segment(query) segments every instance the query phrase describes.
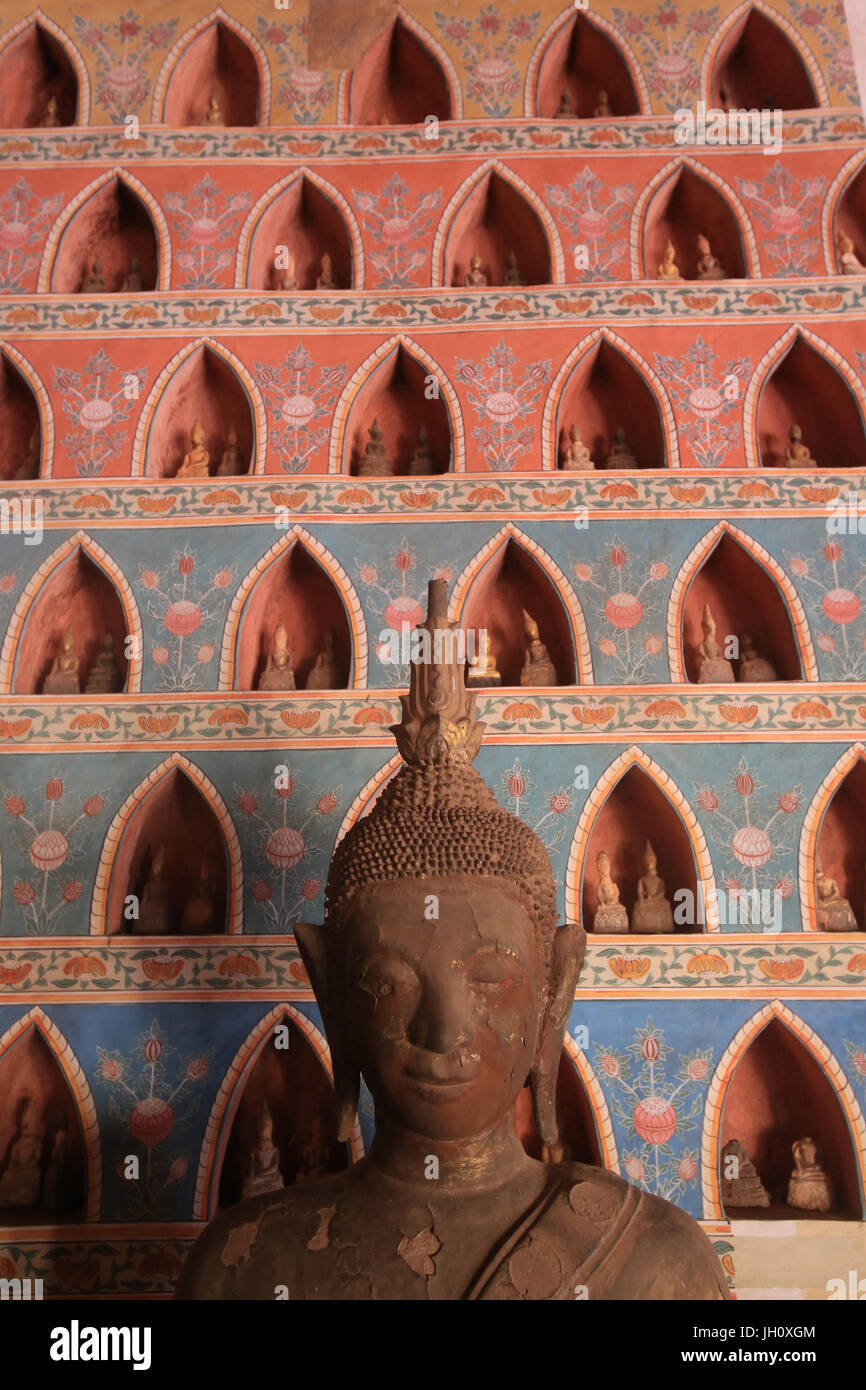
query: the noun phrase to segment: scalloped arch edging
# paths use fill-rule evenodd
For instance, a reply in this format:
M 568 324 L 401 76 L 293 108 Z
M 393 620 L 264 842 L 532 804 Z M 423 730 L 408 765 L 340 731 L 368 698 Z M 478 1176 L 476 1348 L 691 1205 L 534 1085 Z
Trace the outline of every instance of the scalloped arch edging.
M 395 3 L 389 17 L 389 25 L 398 18 L 429 50 L 439 63 L 448 86 L 451 100 L 451 120 L 458 120 L 463 118 L 463 94 L 458 72 L 448 53 L 431 32 L 426 28 L 400 4 Z M 340 74 L 337 92 L 336 113 L 336 124 L 343 126 L 349 125 L 349 111 L 351 100 L 351 89 L 354 70 L 347 70 Z
M 850 745 L 836 760 L 822 779 L 806 810 L 801 832 L 798 856 L 798 881 L 803 932 L 822 934 L 818 925 L 816 875 L 818 842 L 825 812 L 837 791 L 856 764 L 861 761 L 866 762 L 866 745 L 861 741 Z M 835 939 L 843 940 L 847 939 L 842 936 Z
M 736 220 L 740 234 L 746 263 L 746 276 L 752 279 L 761 278 L 762 272 L 757 241 L 752 223 L 744 204 L 732 187 L 713 170 L 694 157 L 686 155 L 677 155 L 669 160 L 644 187 L 633 208 L 629 226 L 630 275 L 635 280 L 656 280 L 655 276 L 649 274 L 645 264 L 644 249 L 644 237 L 646 218 L 651 201 L 661 187 L 683 169 L 687 169 L 700 179 L 712 186 L 728 204 Z M 680 281 L 688 285 L 692 281 Z
M 866 167 L 866 153 L 859 148 L 842 166 L 833 179 L 824 200 L 821 217 L 822 233 L 822 244 L 827 274 L 835 276 L 839 274 L 835 238 L 836 226 L 840 204 L 849 186 Z
M 0 55 L 6 46 L 32 25 L 41 26 L 50 33 L 61 45 L 75 70 L 78 84 L 78 93 L 75 126 L 86 127 L 90 125 L 91 87 L 89 72 L 80 51 L 71 36 L 54 20 L 38 8 L 20 20 L 0 38 Z
M 649 87 L 640 62 L 624 33 L 594 9 L 588 17 L 590 22 L 609 38 L 619 50 L 633 83 L 639 106 L 638 115 L 652 115 L 652 108 Z M 524 85 L 524 117 L 537 117 L 537 83 L 543 59 L 554 39 L 562 28 L 576 19 L 576 5 L 573 5 L 550 23 L 535 45 L 528 64 Z
M 460 207 L 477 185 L 494 172 L 514 189 L 532 208 L 541 222 L 547 242 L 550 257 L 551 273 L 550 285 L 566 284 L 564 255 L 559 230 L 547 206 L 535 191 L 518 175 L 497 159 L 489 159 L 470 173 L 460 184 L 442 213 L 434 237 L 431 253 L 431 288 L 445 287 L 445 265 L 447 254 L 447 245 L 454 219 Z
M 113 818 L 104 840 L 94 881 L 90 919 L 90 935 L 107 936 L 107 913 L 112 874 L 123 833 L 131 817 L 159 781 L 175 769 L 187 775 L 207 802 L 219 822 L 227 849 L 229 872 L 228 895 L 228 920 L 225 935 L 237 935 L 243 931 L 243 866 L 239 838 L 226 804 L 211 779 L 194 763 L 182 753 L 175 752 L 154 767 L 133 789 Z
M 728 520 L 723 520 L 716 523 L 695 545 L 683 561 L 673 581 L 666 619 L 668 655 L 671 683 L 687 683 L 682 644 L 683 608 L 687 591 L 701 566 L 725 534 L 740 544 L 767 573 L 775 583 L 788 610 L 803 670 L 803 681 L 814 682 L 820 680 L 817 660 L 804 606 L 792 581 L 776 559 L 759 542 Z
M 50 397 L 41 379 L 33 367 L 18 349 L 7 343 L 0 342 L 0 355 L 5 356 L 24 378 L 34 395 L 40 420 L 41 440 L 40 468 L 36 479 L 30 480 L 24 485 L 31 487 L 42 480 L 53 476 L 55 437 L 55 422 Z M 3 486 L 9 486 L 9 480 Z
M 306 165 L 302 165 L 270 187 L 261 195 L 249 213 L 239 235 L 235 269 L 235 289 L 246 289 L 252 241 L 259 223 L 272 204 L 297 180 L 307 178 L 340 212 L 349 235 L 352 251 L 352 290 L 363 289 L 365 280 L 365 255 L 360 228 L 351 205 L 334 185 Z
M 700 96 L 710 105 L 713 74 L 720 49 L 730 31 L 751 10 L 759 12 L 784 33 L 798 53 L 807 68 L 820 106 L 830 106 L 829 92 L 822 71 L 809 47 L 805 44 L 802 32 L 777 10 L 760 0 L 745 0 L 723 19 L 708 43 L 702 60 L 699 77 Z
M 239 19 L 217 6 L 211 11 L 181 34 L 164 59 L 154 86 L 152 105 L 152 121 L 156 124 L 165 124 L 163 115 L 170 79 L 178 62 L 189 45 L 209 28 L 221 22 L 237 36 L 250 50 L 256 61 L 260 77 L 258 126 L 270 125 L 270 113 L 272 84 L 270 66 L 266 53 L 256 37 Z
M 701 1189 L 704 1220 L 725 1220 L 719 1181 L 719 1149 L 723 1111 L 727 1091 L 737 1066 L 748 1047 L 771 1021 L 778 1019 L 812 1055 L 833 1087 L 847 1121 L 857 1162 L 861 1199 L 866 1188 L 866 1124 L 857 1098 L 839 1062 L 817 1033 L 778 998 L 766 1004 L 742 1024 L 729 1043 L 718 1063 L 707 1091 L 701 1136 Z
M 137 603 L 129 583 L 115 560 L 91 537 L 84 531 L 77 531 L 63 541 L 42 563 L 27 582 L 12 612 L 0 652 L 0 694 L 11 695 L 16 652 L 26 618 L 39 592 L 54 570 L 70 558 L 75 549 L 80 548 L 101 569 L 117 591 L 125 617 L 128 636 L 133 638 L 127 668 L 126 693 L 132 694 L 139 693 L 141 689 L 143 640 L 141 619 Z
M 284 1002 L 274 1005 L 253 1028 L 238 1049 L 221 1082 L 208 1117 L 197 1170 L 193 1206 L 193 1219 L 207 1221 L 214 1213 L 218 1198 L 218 1186 L 214 1180 L 217 1170 L 221 1167 L 231 1129 L 243 1091 L 244 1076 L 260 1054 L 271 1031 L 286 1015 L 299 1028 L 312 1048 L 331 1082 L 333 1077 L 330 1053 L 325 1036 L 315 1023 L 293 1005 Z M 364 1144 L 359 1120 L 356 1113 L 352 1134 L 348 1142 L 353 1164 L 364 1156 Z
M 172 258 L 170 233 L 165 215 L 151 191 L 133 174 L 119 166 L 114 166 L 94 179 L 82 189 L 63 207 L 46 240 L 38 275 L 37 294 L 51 293 L 50 283 L 62 238 L 74 217 L 84 204 L 102 188 L 114 180 L 124 183 L 142 203 L 151 219 L 157 239 L 158 257 L 158 282 L 153 292 L 165 292 L 170 289 Z
M 603 1168 L 614 1173 L 620 1173 L 621 1169 L 612 1119 L 606 1097 L 597 1075 L 584 1051 L 580 1048 L 566 1027 L 563 1043 L 563 1049 L 584 1088 L 588 1103 L 593 1115 Z
M 345 813 L 338 829 L 335 841 L 335 848 L 351 828 L 368 813 L 384 787 L 400 769 L 403 765 L 403 761 L 399 754 L 393 754 L 380 768 L 376 770 L 356 795 Z

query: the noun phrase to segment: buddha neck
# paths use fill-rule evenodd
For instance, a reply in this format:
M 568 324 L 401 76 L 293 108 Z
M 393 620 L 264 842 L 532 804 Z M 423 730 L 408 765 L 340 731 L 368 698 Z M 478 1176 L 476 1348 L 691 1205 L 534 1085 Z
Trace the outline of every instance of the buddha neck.
M 446 1191 L 452 1195 L 482 1191 L 488 1192 L 512 1181 L 531 1164 L 517 1133 L 514 1109 L 490 1131 L 465 1139 L 448 1141 L 436 1140 L 407 1130 L 393 1123 L 381 1110 L 377 1111 L 375 1136 L 368 1155 L 368 1165 L 389 1177 L 429 1191 L 432 1184 L 438 1192 Z M 433 1184 L 424 1176 L 430 1156 L 435 1156 L 439 1163 L 439 1179 Z

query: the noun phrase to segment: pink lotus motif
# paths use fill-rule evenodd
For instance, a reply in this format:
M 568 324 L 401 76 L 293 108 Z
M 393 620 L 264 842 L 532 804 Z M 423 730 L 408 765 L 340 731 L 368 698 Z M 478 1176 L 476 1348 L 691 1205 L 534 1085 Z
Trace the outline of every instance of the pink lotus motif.
M 666 1144 L 676 1131 L 677 1116 L 673 1105 L 662 1096 L 649 1096 L 639 1102 L 635 1108 L 633 1117 L 636 1130 L 643 1140 L 655 1146 Z
M 645 1178 L 646 1172 L 646 1167 L 642 1160 L 635 1154 L 625 1160 L 624 1166 L 627 1177 L 634 1182 L 640 1182 Z
M 602 212 L 592 209 L 580 213 L 577 218 L 577 225 L 580 233 L 589 240 L 600 240 L 607 236 L 609 228 L 609 220 Z
M 801 214 L 793 207 L 782 205 L 772 208 L 769 214 L 769 219 L 772 230 L 781 235 L 792 236 L 800 231 L 802 224 Z
M 405 628 L 413 629 L 421 624 L 424 618 L 424 612 L 420 603 L 409 595 L 403 595 L 395 598 L 386 606 L 385 615 L 386 622 L 389 627 L 398 632 Z
M 412 221 L 406 217 L 395 216 L 383 220 L 380 234 L 381 240 L 390 245 L 402 245 L 408 243 L 413 237 L 415 233 Z
M 49 872 L 57 869 L 64 863 L 69 853 L 69 845 L 65 836 L 59 831 L 55 829 L 46 829 L 38 834 L 31 843 L 29 850 L 30 859 L 36 869 L 42 871 Z
M 166 1101 L 156 1097 L 146 1097 L 137 1104 L 130 1117 L 130 1127 L 134 1136 L 148 1148 L 163 1142 L 173 1130 L 174 1122 L 173 1110 Z
M 657 60 L 656 68 L 659 75 L 665 82 L 672 84 L 681 82 L 691 71 L 691 62 L 681 54 L 669 53 L 661 55 Z
M 297 67 L 290 70 L 289 78 L 292 85 L 299 90 L 310 93 L 316 92 L 322 85 L 326 75 L 322 71 L 301 67 Z
M 21 221 L 11 221 L 4 223 L 0 222 L 0 248 L 10 251 L 17 249 L 27 243 L 29 239 L 29 225 Z
M 127 63 L 114 65 L 108 71 L 105 77 L 104 87 L 108 89 L 115 100 L 120 101 L 126 96 L 130 96 L 143 86 L 143 78 L 141 70 L 137 66 Z
M 190 635 L 196 631 L 201 624 L 202 616 L 201 609 L 194 603 L 188 600 L 180 600 L 169 607 L 165 613 L 164 624 L 165 628 L 176 636 Z
M 846 625 L 855 621 L 859 615 L 861 607 L 860 599 L 856 594 L 846 588 L 834 588 L 825 594 L 822 601 L 822 608 L 824 613 L 829 620 L 840 625 Z
M 201 216 L 191 222 L 188 229 L 188 238 L 196 245 L 205 246 L 221 239 L 224 234 L 222 224 L 213 217 Z
M 620 630 L 632 629 L 640 622 L 643 612 L 642 602 L 636 596 L 621 591 L 614 594 L 605 602 L 604 609 L 607 618 L 611 625 Z
M 757 826 L 740 827 L 734 834 L 731 843 L 731 848 L 738 861 L 746 867 L 757 868 L 767 863 L 772 856 L 773 848 L 771 839 L 765 830 Z
M 485 407 L 488 415 L 498 424 L 505 424 L 516 418 L 520 411 L 521 403 L 519 397 L 511 392 L 502 390 L 494 392 L 486 398 Z
M 282 870 L 295 867 L 304 855 L 305 843 L 300 833 L 292 827 L 282 826 L 274 830 L 269 836 L 265 845 L 265 855 L 273 867 Z
M 81 407 L 78 418 L 85 428 L 95 432 L 107 428 L 114 416 L 114 407 L 110 401 L 99 398 L 94 398 L 84 403 Z
M 496 86 L 507 80 L 511 71 L 511 65 L 504 59 L 491 57 L 480 60 L 475 66 L 474 74 L 485 86 Z
M 678 1176 L 685 1182 L 692 1182 L 697 1175 L 698 1169 L 697 1164 L 691 1156 L 687 1155 L 680 1160 L 678 1167 Z
M 720 411 L 724 404 L 724 399 L 720 392 L 711 386 L 703 385 L 690 392 L 688 396 L 689 405 L 694 413 L 704 419 L 713 419 Z
M 283 420 L 290 425 L 297 426 L 305 424 L 313 415 L 316 410 L 316 403 L 310 396 L 302 394 L 293 394 L 282 401 L 280 412 Z

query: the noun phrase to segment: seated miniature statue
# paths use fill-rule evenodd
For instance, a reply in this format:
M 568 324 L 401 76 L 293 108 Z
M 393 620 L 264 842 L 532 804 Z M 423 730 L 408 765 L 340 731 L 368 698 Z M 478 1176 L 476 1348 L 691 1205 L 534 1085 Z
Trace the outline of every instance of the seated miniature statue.
M 620 428 L 615 431 L 610 451 L 605 461 L 605 469 L 610 470 L 616 469 L 627 470 L 636 470 L 639 466 L 629 447 L 624 430 Z
M 482 287 L 487 286 L 488 282 L 486 275 L 482 272 L 482 260 L 480 255 L 476 253 L 471 258 L 470 263 L 470 267 L 465 277 L 464 283 L 466 287 Z
M 241 1196 L 242 1201 L 269 1193 L 283 1190 L 285 1185 L 280 1168 L 280 1152 L 273 1142 L 273 1121 L 267 1104 L 265 1101 L 257 1119 L 257 1145 L 250 1153 L 247 1172 L 244 1178 Z
M 45 1126 L 42 1113 L 36 1101 L 30 1097 L 26 1097 L 23 1102 L 15 1137 L 11 1145 L 8 1158 L 0 1178 L 0 1207 L 30 1208 L 39 1206 L 41 1197 L 43 1152 L 45 1135 Z
M 501 807 L 471 764 L 482 742 L 473 693 L 465 691 L 457 642 L 450 642 L 447 661 L 414 663 L 396 739 L 405 765 L 336 846 L 327 881 L 325 926 L 296 923 L 295 931 L 327 1029 L 333 1067 L 338 1140 L 345 1143 L 354 1132 L 362 1074 L 376 1103 L 376 1135 L 366 1156 L 350 1168 L 258 1198 L 218 1215 L 191 1249 L 175 1294 L 179 1299 L 274 1299 L 275 1284 L 285 1285 L 291 1300 L 573 1300 L 580 1285 L 591 1299 L 726 1299 L 726 1280 L 708 1238 L 687 1214 L 608 1171 L 564 1161 L 556 1119 L 556 1078 L 586 937 L 578 926 L 557 926 L 555 882 L 546 850 L 532 830 Z M 529 1158 L 517 1132 L 515 1105 L 528 1080 L 545 1162 Z M 427 623 L 433 653 L 436 629 L 449 629 L 445 581 L 432 580 Z M 438 1181 L 427 1181 L 431 1155 L 437 1159 Z M 430 920 L 431 894 L 439 909 Z
M 287 250 L 285 266 L 273 267 L 272 277 L 274 289 L 281 292 L 290 292 L 299 289 L 299 283 L 296 272 L 296 261 L 292 252 Z
M 395 468 L 387 453 L 383 431 L 379 423 L 378 418 L 374 418 L 369 430 L 369 439 L 365 446 L 364 454 L 358 465 L 357 476 L 365 477 L 394 476 Z
M 725 1210 L 729 1208 L 766 1208 L 770 1206 L 770 1199 L 745 1148 L 739 1140 L 733 1139 L 724 1145 L 722 1152 L 721 1179 L 722 1202 Z
M 141 270 L 141 264 L 139 255 L 135 255 L 132 260 L 129 272 L 127 273 L 122 282 L 121 289 L 121 293 L 134 293 L 141 292 L 143 288 L 143 280 Z
M 572 424 L 569 429 L 569 442 L 565 450 L 560 466 L 563 471 L 591 471 L 595 467 L 588 448 L 583 442 L 576 426 Z
M 577 112 L 570 90 L 563 90 L 561 94 L 558 106 L 553 119 L 573 119 L 577 117 Z
M 38 123 L 39 128 L 56 128 L 61 126 L 61 122 L 58 107 L 58 101 L 57 96 L 53 95 L 48 98 L 42 115 Z
M 329 627 L 326 633 L 324 649 L 318 653 L 305 682 L 305 690 L 327 690 L 340 688 L 341 684 L 339 665 L 336 652 L 334 628 Z
M 133 920 L 131 929 L 134 935 L 166 935 L 172 931 L 172 916 L 166 882 L 164 877 L 166 853 L 162 844 L 152 857 L 150 871 L 141 894 L 138 918 Z
M 613 114 L 610 106 L 607 93 L 604 89 L 600 89 L 597 98 L 597 102 L 592 113 L 594 117 L 609 117 Z
M 508 253 L 506 270 L 503 284 L 510 286 L 523 286 L 525 282 L 519 268 L 516 253 L 512 250 Z
M 227 446 L 222 455 L 220 463 L 216 470 L 216 476 L 226 477 L 231 476 L 241 476 L 245 473 L 244 463 L 238 447 L 238 437 L 235 428 L 230 426 L 227 438 Z
M 177 471 L 176 478 L 205 478 L 209 476 L 209 452 L 204 445 L 204 428 L 201 421 L 196 421 L 192 427 L 190 438 L 192 447 L 184 456 L 181 464 Z
M 837 233 L 837 248 L 842 274 L 847 276 L 865 274 L 866 269 L 855 254 L 852 240 L 840 229 Z
M 785 466 L 790 468 L 814 470 L 820 466 L 811 455 L 809 448 L 803 443 L 802 428 L 794 422 L 789 429 L 789 444 L 785 452 Z
M 210 125 L 223 127 L 226 123 L 217 94 L 213 92 L 209 95 L 208 107 L 204 119 L 204 123 Z
M 117 693 L 121 687 L 120 672 L 115 658 L 113 637 L 110 632 L 106 632 L 103 637 L 102 649 L 98 654 L 89 673 L 85 687 L 85 694 Z
M 699 670 L 698 683 L 712 684 L 733 682 L 735 678 L 733 668 L 729 660 L 723 656 L 722 651 L 716 639 L 716 626 L 709 605 L 705 603 L 702 620 L 703 639 L 698 645 Z
M 80 694 L 79 662 L 75 654 L 75 638 L 71 625 L 65 633 L 58 653 L 54 660 L 50 671 L 44 680 L 41 693 L 55 695 Z
M 192 894 L 185 903 L 181 921 L 181 934 L 203 934 L 215 931 L 214 910 L 214 886 L 211 875 L 210 855 L 205 853 L 201 862 L 199 880 Z
M 476 661 L 469 663 L 466 684 L 469 689 L 502 686 L 502 677 L 497 667 L 492 648 L 492 632 L 485 627 L 483 649 L 479 654 Z
M 857 922 L 849 901 L 841 895 L 836 880 L 825 874 L 819 859 L 816 868 L 817 913 L 819 930 L 830 932 L 857 931 Z
M 697 246 L 698 256 L 696 270 L 698 280 L 721 280 L 726 279 L 727 275 L 719 260 L 712 254 L 709 240 L 703 235 L 699 235 L 697 239 Z
M 291 656 L 286 628 L 280 620 L 275 628 L 272 642 L 265 667 L 258 680 L 258 689 L 265 691 L 288 691 L 296 689 Z
M 742 637 L 740 647 L 740 658 L 738 672 L 738 681 L 746 683 L 770 682 L 778 680 L 778 674 L 770 661 L 758 655 L 755 640 L 751 634 L 745 633 Z
M 418 434 L 418 443 L 412 458 L 409 463 L 406 473 L 410 476 L 429 476 L 438 472 L 435 456 L 431 446 L 429 433 L 425 425 L 421 425 Z
M 28 449 L 13 473 L 13 480 L 33 480 L 38 477 L 40 464 L 41 442 L 41 429 L 37 423 L 31 434 L 28 443 Z
M 94 257 L 88 265 L 82 284 L 80 293 L 85 294 L 106 292 L 107 287 L 100 258 Z
M 638 879 L 637 897 L 632 914 L 631 931 L 638 933 L 671 933 L 675 930 L 671 905 L 666 896 L 665 881 L 657 874 L 657 858 L 651 844 L 647 839 L 644 856 L 644 874 Z
M 818 1159 L 817 1146 L 811 1138 L 805 1137 L 793 1142 L 792 1149 L 794 1164 L 787 1189 L 787 1206 L 808 1211 L 828 1212 L 833 1209 L 834 1197 L 832 1183 Z
M 669 240 L 663 254 L 663 259 L 658 268 L 658 277 L 665 279 L 680 279 L 680 274 L 679 269 L 676 263 L 675 258 L 676 253 L 673 245 Z
M 338 287 L 334 278 L 332 258 L 328 253 L 324 253 L 321 258 L 320 265 L 320 273 L 316 281 L 316 289 L 334 290 Z
M 596 861 L 598 880 L 596 891 L 597 905 L 593 922 L 593 930 L 598 933 L 622 934 L 628 932 L 629 927 L 627 911 L 621 902 L 618 885 L 612 879 L 610 858 L 604 849 L 597 854 Z
M 528 644 L 520 677 L 520 686 L 552 686 L 558 684 L 558 676 L 546 646 L 540 638 L 538 625 L 527 611 L 523 609 L 524 631 Z

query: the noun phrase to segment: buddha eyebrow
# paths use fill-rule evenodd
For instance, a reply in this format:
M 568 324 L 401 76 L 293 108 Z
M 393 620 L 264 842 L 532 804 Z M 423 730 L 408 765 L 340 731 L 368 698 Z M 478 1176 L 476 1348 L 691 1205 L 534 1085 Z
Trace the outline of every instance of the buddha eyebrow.
M 515 948 L 498 941 L 485 941 L 470 954 L 479 955 L 495 954 L 508 956 L 525 966 L 526 961 L 523 955 Z

